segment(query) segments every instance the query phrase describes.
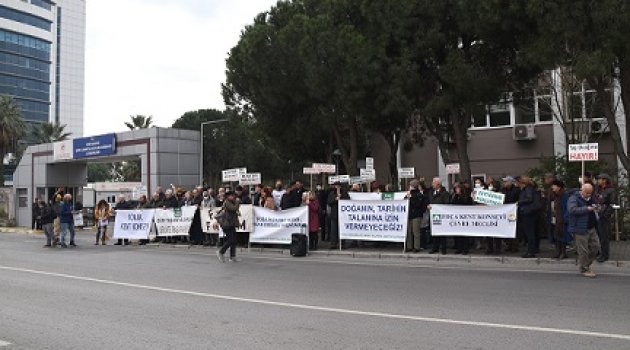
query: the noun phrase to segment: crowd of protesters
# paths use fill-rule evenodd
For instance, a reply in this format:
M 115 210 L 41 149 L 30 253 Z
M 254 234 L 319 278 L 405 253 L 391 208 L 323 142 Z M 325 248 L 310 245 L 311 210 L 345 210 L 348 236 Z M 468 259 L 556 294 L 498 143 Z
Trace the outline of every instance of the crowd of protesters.
M 450 246 L 454 253 L 468 255 L 472 249 L 483 249 L 487 255 L 501 255 L 504 251 L 517 252 L 523 247 L 523 258 L 535 258 L 540 252 L 540 239 L 549 239 L 555 250 L 554 259 L 566 259 L 569 251 L 576 250 L 581 271 L 586 276 L 595 277 L 590 268 L 593 261 L 604 262 L 610 258 L 610 236 L 617 196 L 610 176 L 606 174 L 595 176 L 587 172 L 581 179 L 582 188 L 569 189 L 554 174 L 546 174 L 540 186 L 527 176 L 507 176 L 500 181 L 490 177 L 454 183 L 450 192 L 446 189 L 439 178 L 434 178 L 429 185 L 423 178 L 409 181 L 406 197 L 409 201 L 409 222 L 406 243 L 407 252 L 417 253 L 426 249 L 430 254 L 447 254 Z M 227 188 L 212 189 L 200 187 L 187 191 L 175 188 L 163 189 L 159 186 L 149 199 L 144 194 L 136 201 L 131 201 L 121 194 L 112 208 L 105 200 L 100 200 L 94 209 L 94 222 L 96 227 L 95 244 L 106 245 L 108 240 L 108 224 L 117 211 L 148 208 L 175 208 L 189 206 L 197 207 L 188 236 L 160 237 L 155 239 L 163 243 L 185 242 L 202 245 L 222 245 L 217 234 L 206 234 L 202 231 L 200 208 L 223 207 L 233 221 L 237 221 L 234 216 L 240 204 L 249 204 L 274 210 L 285 210 L 301 206 L 308 206 L 309 220 L 308 232 L 310 250 L 318 250 L 321 241 L 330 241 L 330 249 L 339 249 L 338 205 L 340 200 L 350 199 L 349 192 L 361 192 L 363 185 L 354 185 L 349 188 L 337 182 L 327 189 L 320 185 L 308 192 L 301 181 L 294 181 L 285 187 L 282 181 L 276 181 L 274 188 L 256 185 L 251 193 L 248 188 L 238 186 L 232 191 Z M 433 204 L 476 205 L 474 195 L 476 188 L 505 194 L 504 204 L 518 203 L 517 235 L 516 239 L 455 237 L 432 237 L 430 230 L 430 211 Z M 41 227 L 46 235 L 46 247 L 58 246 L 63 247 L 76 246 L 73 213 L 82 210 L 81 203 L 73 203 L 71 195 L 60 189 L 49 203 L 37 200 L 33 215 L 33 228 Z M 232 228 L 224 229 L 226 237 L 218 254 L 221 261 L 225 252 L 230 249 L 230 259 L 235 259 L 236 244 L 246 244 L 247 235 L 236 235 L 237 222 Z M 392 192 L 392 186 L 374 182 L 369 185 L 370 192 Z M 344 241 L 345 248 L 363 245 L 363 242 Z M 127 245 L 129 241 L 119 239 L 114 245 Z M 149 240 L 141 240 L 138 244 L 146 244 Z

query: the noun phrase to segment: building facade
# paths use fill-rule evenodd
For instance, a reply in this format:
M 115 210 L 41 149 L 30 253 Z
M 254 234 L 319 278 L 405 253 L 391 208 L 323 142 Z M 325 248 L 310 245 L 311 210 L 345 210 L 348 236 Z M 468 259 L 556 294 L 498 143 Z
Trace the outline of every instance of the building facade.
M 0 0 L 0 94 L 11 96 L 21 108 L 24 118 L 31 127 L 44 122 L 58 123 L 66 126 L 66 131 L 71 132 L 73 137 L 83 136 L 85 49 L 85 24 L 86 14 L 85 0 Z

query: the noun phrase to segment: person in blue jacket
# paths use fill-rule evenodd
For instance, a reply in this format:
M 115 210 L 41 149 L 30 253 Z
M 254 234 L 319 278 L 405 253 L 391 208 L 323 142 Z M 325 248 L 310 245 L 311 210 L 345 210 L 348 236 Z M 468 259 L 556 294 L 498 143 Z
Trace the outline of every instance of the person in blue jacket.
M 63 248 L 67 248 L 65 241 L 66 236 L 69 235 L 73 238 L 71 234 L 73 223 L 73 211 L 74 207 L 72 203 L 72 196 L 69 194 L 65 194 L 61 206 L 60 217 L 61 231 L 60 246 Z M 74 244 L 73 240 L 70 244 Z
M 581 191 L 574 194 L 569 197 L 567 205 L 568 217 L 568 224 L 567 229 L 569 233 L 573 235 L 575 239 L 576 249 L 578 253 L 578 264 L 582 275 L 586 277 L 593 278 L 597 276 L 591 269 L 591 265 L 598 255 L 600 248 L 600 244 L 596 229 L 597 227 L 599 207 L 594 198 L 593 193 L 593 185 L 586 183 L 581 186 Z

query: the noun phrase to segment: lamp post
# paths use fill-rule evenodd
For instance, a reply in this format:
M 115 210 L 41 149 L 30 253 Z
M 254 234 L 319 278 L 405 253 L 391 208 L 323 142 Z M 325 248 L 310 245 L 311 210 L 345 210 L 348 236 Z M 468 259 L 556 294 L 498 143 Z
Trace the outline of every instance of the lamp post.
M 216 120 L 203 122 L 200 125 L 201 138 L 200 143 L 200 153 L 199 176 L 199 186 L 203 186 L 204 152 L 204 126 L 208 124 L 215 124 L 219 123 L 226 122 L 229 120 L 227 119 L 220 119 Z

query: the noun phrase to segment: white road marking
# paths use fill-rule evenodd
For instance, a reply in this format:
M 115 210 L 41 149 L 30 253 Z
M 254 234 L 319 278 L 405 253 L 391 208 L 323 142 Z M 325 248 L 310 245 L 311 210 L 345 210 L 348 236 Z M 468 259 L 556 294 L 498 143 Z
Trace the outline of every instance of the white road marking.
M 5 347 L 11 345 L 11 343 L 6 341 L 0 340 L 0 347 Z
M 513 330 L 545 333 L 562 334 L 630 341 L 630 335 L 568 329 L 496 323 L 477 321 L 470 321 L 409 315 L 384 313 L 310 305 L 274 301 L 270 300 L 248 298 L 167 288 L 108 280 L 43 271 L 0 265 L 0 270 L 26 273 L 39 275 L 56 277 L 89 282 L 147 290 L 168 293 L 201 297 L 245 303 L 264 305 L 296 309 L 342 314 L 390 319 L 414 321 L 442 324 Z

